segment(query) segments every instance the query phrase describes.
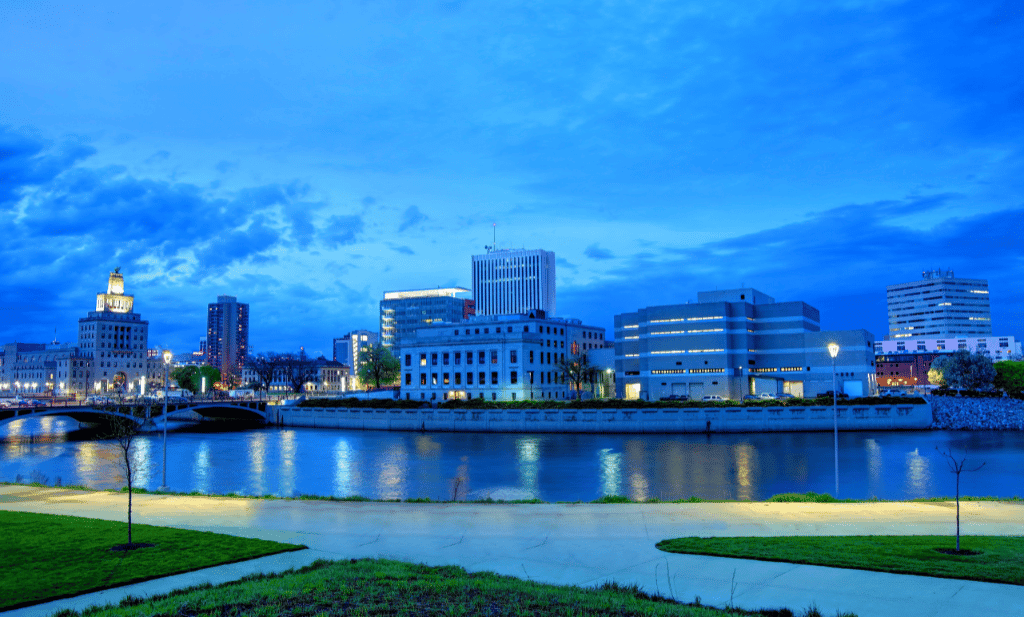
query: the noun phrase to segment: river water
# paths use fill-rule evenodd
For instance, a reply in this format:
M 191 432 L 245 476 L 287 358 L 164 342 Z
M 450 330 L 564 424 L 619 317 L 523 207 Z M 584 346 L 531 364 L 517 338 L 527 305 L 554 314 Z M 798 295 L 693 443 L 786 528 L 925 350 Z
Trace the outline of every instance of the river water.
M 199 424 L 171 424 L 167 442 L 167 482 L 170 490 L 183 492 L 338 496 L 359 495 L 375 499 L 450 498 L 539 499 L 546 501 L 590 501 L 605 495 L 625 495 L 635 500 L 691 498 L 762 499 L 781 492 L 834 492 L 833 433 L 776 433 L 703 435 L 427 433 L 273 427 L 226 428 L 207 421 Z M 981 470 L 961 475 L 962 495 L 1024 496 L 1024 432 L 905 431 L 841 433 L 839 441 L 840 497 L 898 499 L 954 495 L 955 478 L 937 449 L 950 448 L 972 468 L 985 463 Z M 34 481 L 112 488 L 126 485 L 115 443 L 67 418 L 55 416 L 20 420 L 0 426 L 0 481 Z M 162 482 L 163 433 L 143 433 L 133 444 L 138 486 L 155 490 Z

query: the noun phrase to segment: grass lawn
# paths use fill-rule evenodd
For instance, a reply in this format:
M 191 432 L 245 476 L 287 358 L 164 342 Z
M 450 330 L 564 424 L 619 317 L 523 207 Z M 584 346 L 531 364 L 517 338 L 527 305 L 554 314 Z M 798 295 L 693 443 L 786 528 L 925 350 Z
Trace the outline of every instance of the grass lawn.
M 961 536 L 961 549 L 979 551 L 977 555 L 956 556 L 942 553 L 935 549 L 955 549 L 955 538 L 950 536 L 834 536 L 812 537 L 791 536 L 787 537 L 755 537 L 681 538 L 660 541 L 656 547 L 664 551 L 816 565 L 938 577 L 1024 585 L 1024 537 L 984 536 Z
M 239 615 L 254 616 L 307 615 L 316 617 L 338 615 L 450 615 L 473 616 L 652 616 L 722 617 L 726 615 L 753 615 L 792 616 L 792 612 L 786 609 L 764 613 L 730 612 L 694 605 L 686 605 L 643 593 L 636 588 L 611 584 L 597 589 L 542 584 L 490 573 L 469 573 L 457 566 L 432 567 L 388 560 L 354 559 L 334 562 L 319 561 L 297 571 L 274 575 L 251 576 L 238 582 L 179 591 L 144 601 L 130 597 L 118 605 L 84 612 L 94 617 L 167 615 L 212 616 Z M 79 613 L 63 610 L 54 617 L 70 617 Z M 819 615 L 816 610 L 809 610 L 804 615 Z
M 111 546 L 127 543 L 127 523 L 69 516 L 16 512 L 0 510 L 0 527 L 3 531 L 4 549 L 0 554 L 0 611 L 150 579 L 302 548 L 303 546 L 203 532 L 136 524 L 132 525 L 132 543 L 151 543 L 157 546 L 129 551 L 111 551 Z

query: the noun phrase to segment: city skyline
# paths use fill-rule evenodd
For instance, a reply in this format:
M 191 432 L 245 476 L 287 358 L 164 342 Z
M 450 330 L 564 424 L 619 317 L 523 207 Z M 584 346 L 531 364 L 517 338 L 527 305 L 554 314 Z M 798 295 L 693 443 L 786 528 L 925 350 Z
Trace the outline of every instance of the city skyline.
M 822 330 L 866 329 L 880 340 L 887 332 L 886 288 L 936 268 L 990 282 L 993 334 L 1024 338 L 1020 284 L 1024 115 L 1011 65 L 1024 49 L 1018 33 L 1024 16 L 1000 3 L 853 2 L 836 7 L 725 4 L 500 6 L 458 2 L 418 7 L 390 1 L 361 7 L 322 3 L 284 9 L 256 4 L 239 13 L 221 2 L 173 11 L 110 2 L 81 7 L 59 3 L 10 6 L 0 33 L 23 60 L 0 67 L 6 95 L 0 98 L 1 342 L 74 342 L 76 324 L 113 268 L 120 266 L 150 327 L 149 344 L 184 351 L 198 347 L 210 298 L 232 294 L 252 305 L 251 349 L 307 352 L 330 357 L 333 338 L 357 329 L 376 330 L 384 290 L 471 286 L 471 257 L 488 245 L 553 251 L 557 259 L 558 314 L 612 330 L 614 314 L 695 299 L 699 291 L 752 286 L 782 301 L 803 300 L 822 312 Z

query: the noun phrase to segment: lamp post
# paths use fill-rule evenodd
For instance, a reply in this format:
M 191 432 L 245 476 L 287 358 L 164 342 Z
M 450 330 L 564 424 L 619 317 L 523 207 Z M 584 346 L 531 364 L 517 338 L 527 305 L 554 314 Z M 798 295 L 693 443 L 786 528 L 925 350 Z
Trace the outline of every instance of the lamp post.
M 168 381 L 168 370 L 172 358 L 172 354 L 170 350 L 163 350 L 163 358 L 165 371 L 164 380 L 163 422 L 163 467 L 162 484 L 159 490 L 164 491 L 168 491 L 166 476 L 167 469 L 166 456 L 167 430 L 167 416 L 168 410 L 167 403 Z
M 835 498 L 839 498 L 838 458 L 838 421 L 837 402 L 836 367 L 836 358 L 840 348 L 838 344 L 833 342 L 828 345 L 828 351 L 832 359 L 833 371 L 833 401 L 834 423 L 834 462 L 835 484 Z

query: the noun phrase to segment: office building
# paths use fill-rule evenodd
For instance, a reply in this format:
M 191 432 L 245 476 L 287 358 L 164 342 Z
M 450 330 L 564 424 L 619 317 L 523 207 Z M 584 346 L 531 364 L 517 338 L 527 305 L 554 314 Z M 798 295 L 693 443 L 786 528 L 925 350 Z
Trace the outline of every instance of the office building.
M 78 394 L 84 395 L 93 390 L 93 383 L 91 377 L 92 358 L 77 347 L 64 343 L 55 343 L 50 344 L 34 343 L 10 343 L 0 347 L 0 396 L 12 394 L 21 395 L 50 395 L 60 397 Z M 138 388 L 137 380 L 134 385 Z
M 605 329 L 585 325 L 579 320 L 546 317 L 542 310 L 518 315 L 477 316 L 458 323 L 436 323 L 423 326 L 403 339 L 400 357 L 402 368 L 401 387 L 402 397 L 408 400 L 438 401 L 473 398 L 496 401 L 537 400 L 566 400 L 572 398 L 571 384 L 562 379 L 557 360 L 604 346 Z M 583 388 L 589 397 L 589 385 Z
M 543 250 L 505 249 L 490 251 L 483 255 L 472 255 L 472 281 L 474 298 L 477 304 L 475 313 L 482 316 L 520 314 L 535 310 L 542 310 L 549 318 L 556 315 L 555 253 Z
M 617 395 L 622 398 L 654 400 L 673 395 L 699 400 L 708 394 L 736 401 L 747 395 L 788 393 L 798 397 L 813 396 L 832 389 L 833 363 L 827 349 L 829 343 L 835 342 L 841 347 L 835 366 L 839 389 L 853 396 L 876 394 L 873 336 L 865 330 L 821 332 L 819 311 L 803 302 L 778 302 L 760 291 L 745 288 L 699 293 L 697 303 L 649 307 L 615 316 L 615 370 Z
M 458 287 L 385 292 L 384 298 L 380 303 L 380 342 L 394 353 L 401 348 L 402 340 L 422 326 L 440 322 L 458 322 L 475 314 L 475 305 L 474 300 L 459 296 L 469 293 L 468 289 Z
M 217 302 L 208 305 L 208 318 L 206 342 L 206 363 L 219 369 L 223 377 L 230 374 L 240 376 L 248 353 L 249 323 L 249 305 L 238 302 L 236 297 L 223 295 L 217 297 Z
M 989 355 L 994 362 L 1009 360 L 1020 357 L 1022 353 L 1022 344 L 1012 336 L 995 336 L 979 337 L 961 336 L 944 338 L 921 338 L 878 341 L 874 342 L 874 350 L 876 355 L 886 355 L 916 353 L 936 354 L 949 353 L 960 350 L 985 353 Z
M 992 334 L 988 284 L 986 280 L 956 278 L 952 270 L 933 270 L 923 272 L 921 280 L 887 286 L 887 297 L 889 328 L 888 340 L 919 338 L 939 339 L 951 337 L 984 337 Z
M 346 334 L 342 337 L 333 339 L 333 361 L 349 366 L 352 375 L 357 377 L 361 364 L 359 357 L 361 353 L 378 344 L 380 338 L 378 333 L 365 330 L 357 330 Z
M 97 294 L 96 310 L 88 313 L 87 317 L 79 320 L 78 347 L 82 356 L 92 359 L 92 367 L 71 366 L 71 382 L 76 391 L 82 381 L 82 373 L 88 375 L 91 367 L 91 384 L 85 389 L 91 393 L 104 393 L 145 394 L 148 371 L 148 321 L 142 320 L 139 314 L 134 312 L 134 297 L 124 293 L 124 279 L 118 268 L 109 275 L 107 292 Z

